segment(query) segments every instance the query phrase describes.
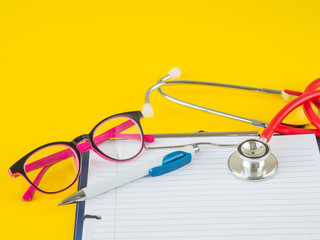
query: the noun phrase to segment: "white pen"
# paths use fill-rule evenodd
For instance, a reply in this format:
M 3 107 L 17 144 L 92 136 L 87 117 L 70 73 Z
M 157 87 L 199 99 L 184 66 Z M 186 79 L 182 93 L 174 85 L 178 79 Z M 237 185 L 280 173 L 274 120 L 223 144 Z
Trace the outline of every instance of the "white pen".
M 101 182 L 94 184 L 82 189 L 63 200 L 61 202 L 58 206 L 60 205 L 64 205 L 83 201 L 87 199 L 92 198 L 103 193 L 143 177 L 149 175 L 153 177 L 159 176 L 178 169 L 186 165 L 191 162 L 192 157 L 200 150 L 197 144 L 192 144 L 185 147 L 180 151 L 176 151 L 168 154 L 163 157 L 151 160 L 149 160 L 145 163 L 136 167 L 131 168 L 129 171 L 123 172 L 112 177 L 108 178 Z

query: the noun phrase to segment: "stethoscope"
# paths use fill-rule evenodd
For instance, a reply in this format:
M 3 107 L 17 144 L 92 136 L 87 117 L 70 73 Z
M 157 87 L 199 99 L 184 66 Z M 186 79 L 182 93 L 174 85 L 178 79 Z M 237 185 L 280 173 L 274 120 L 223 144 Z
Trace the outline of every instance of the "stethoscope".
M 181 73 L 180 69 L 176 67 L 169 71 L 167 75 L 159 79 L 157 83 L 149 88 L 145 95 L 145 103 L 142 110 L 144 117 L 149 117 L 153 116 L 153 109 L 150 103 L 150 93 L 157 89 L 165 98 L 181 105 L 226 117 L 249 123 L 254 126 L 265 128 L 261 134 L 259 140 L 255 139 L 249 139 L 239 144 L 236 151 L 229 157 L 228 165 L 232 173 L 243 179 L 250 180 L 258 180 L 265 179 L 273 175 L 276 171 L 278 167 L 278 162 L 276 158 L 270 151 L 269 142 L 274 133 L 287 134 L 314 134 L 319 137 L 320 135 L 320 119 L 313 109 L 311 103 L 318 108 L 320 108 L 320 90 L 316 90 L 320 85 L 320 79 L 317 79 L 309 84 L 303 93 L 298 91 L 284 90 L 285 91 L 263 88 L 258 88 L 243 86 L 210 82 L 203 81 L 181 80 L 167 81 L 180 77 Z M 253 119 L 246 118 L 208 108 L 178 99 L 169 95 L 160 88 L 164 86 L 173 84 L 186 84 L 203 85 L 224 87 L 255 91 L 273 94 L 281 95 L 285 98 L 291 95 L 297 97 L 291 101 L 277 113 L 270 123 Z M 298 125 L 287 124 L 282 122 L 287 115 L 299 106 L 303 106 L 304 112 L 308 119 L 315 129 L 305 129 Z

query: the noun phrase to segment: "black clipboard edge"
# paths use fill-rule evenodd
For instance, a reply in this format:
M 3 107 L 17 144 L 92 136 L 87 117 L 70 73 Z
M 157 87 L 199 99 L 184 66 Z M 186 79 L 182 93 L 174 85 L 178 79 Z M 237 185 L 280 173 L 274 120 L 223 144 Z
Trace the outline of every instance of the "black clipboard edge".
M 82 239 L 83 225 L 83 219 L 85 208 L 85 200 L 81 202 L 77 203 L 76 208 L 75 222 L 74 231 L 74 240 L 80 240 Z M 81 157 L 82 157 L 81 173 L 79 177 L 78 184 L 78 190 L 79 190 L 87 186 L 88 167 L 89 161 L 89 151 L 84 153 L 83 153 Z

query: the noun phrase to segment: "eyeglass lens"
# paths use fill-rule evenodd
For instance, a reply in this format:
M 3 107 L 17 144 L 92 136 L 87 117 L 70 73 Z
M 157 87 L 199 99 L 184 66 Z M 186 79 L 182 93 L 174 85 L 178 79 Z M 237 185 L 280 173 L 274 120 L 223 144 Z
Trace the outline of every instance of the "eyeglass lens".
M 78 174 L 79 168 L 79 160 L 74 150 L 69 146 L 61 144 L 57 144 L 42 148 L 30 156 L 25 163 L 24 168 L 26 174 L 29 180 L 41 190 L 47 192 L 52 193 L 60 191 L 70 186 L 75 180 Z
M 110 158 L 121 161 L 130 159 L 137 155 L 141 150 L 143 146 L 143 139 L 141 130 L 137 123 L 133 119 L 126 117 L 120 116 L 122 117 L 115 117 L 107 120 L 103 122 L 98 126 L 94 132 L 93 137 L 95 143 L 98 149 L 105 155 Z

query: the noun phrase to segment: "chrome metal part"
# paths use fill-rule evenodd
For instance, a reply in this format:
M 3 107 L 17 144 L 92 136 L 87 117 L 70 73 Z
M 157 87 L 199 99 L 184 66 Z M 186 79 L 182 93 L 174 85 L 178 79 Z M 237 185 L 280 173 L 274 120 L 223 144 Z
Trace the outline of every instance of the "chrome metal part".
M 73 203 L 85 200 L 86 199 L 86 195 L 84 191 L 83 190 L 79 190 L 79 191 L 73 194 L 66 198 L 62 201 L 60 202 L 62 203 L 58 204 L 58 206 L 60 205 L 64 205 Z
M 198 131 L 200 132 L 188 133 L 169 133 L 151 134 L 156 136 L 154 137 L 157 138 L 168 138 L 173 137 L 177 138 L 182 137 L 197 137 L 220 136 L 259 136 L 258 131 L 240 131 L 222 132 L 212 132 Z
M 191 145 L 193 148 L 195 153 L 198 153 L 200 150 L 200 146 L 199 148 L 198 144 L 191 144 Z
M 268 145 L 264 142 L 259 140 L 253 139 L 249 139 L 239 144 L 237 150 L 229 158 L 228 164 L 229 168 L 233 174 L 242 179 L 247 180 L 260 180 L 265 179 L 271 177 L 275 173 L 278 168 L 278 162 L 275 156 L 271 153 Z
M 195 142 L 197 143 L 192 143 L 181 145 L 164 146 L 154 147 L 147 147 L 146 145 L 146 150 L 162 149 L 171 148 L 179 148 L 189 146 L 200 145 L 210 145 L 220 147 L 235 147 L 239 145 L 237 144 L 221 144 L 209 142 Z
M 264 92 L 274 94 L 282 94 L 283 91 L 264 88 L 258 88 L 236 85 L 202 81 L 187 80 L 183 80 L 165 81 L 165 80 L 169 79 L 168 75 L 158 80 L 157 84 L 150 87 L 147 91 L 145 95 L 145 103 L 150 103 L 149 97 L 151 92 L 157 89 L 165 98 L 178 104 L 192 108 L 203 111 L 221 116 L 226 117 L 244 122 L 249 123 L 253 126 L 264 128 L 269 124 L 262 121 L 247 118 L 219 111 L 201 106 L 181 100 L 177 98 L 171 96 L 162 90 L 161 87 L 166 86 L 164 85 L 181 84 L 206 85 L 211 86 L 225 87 L 238 89 L 256 91 L 260 92 Z

